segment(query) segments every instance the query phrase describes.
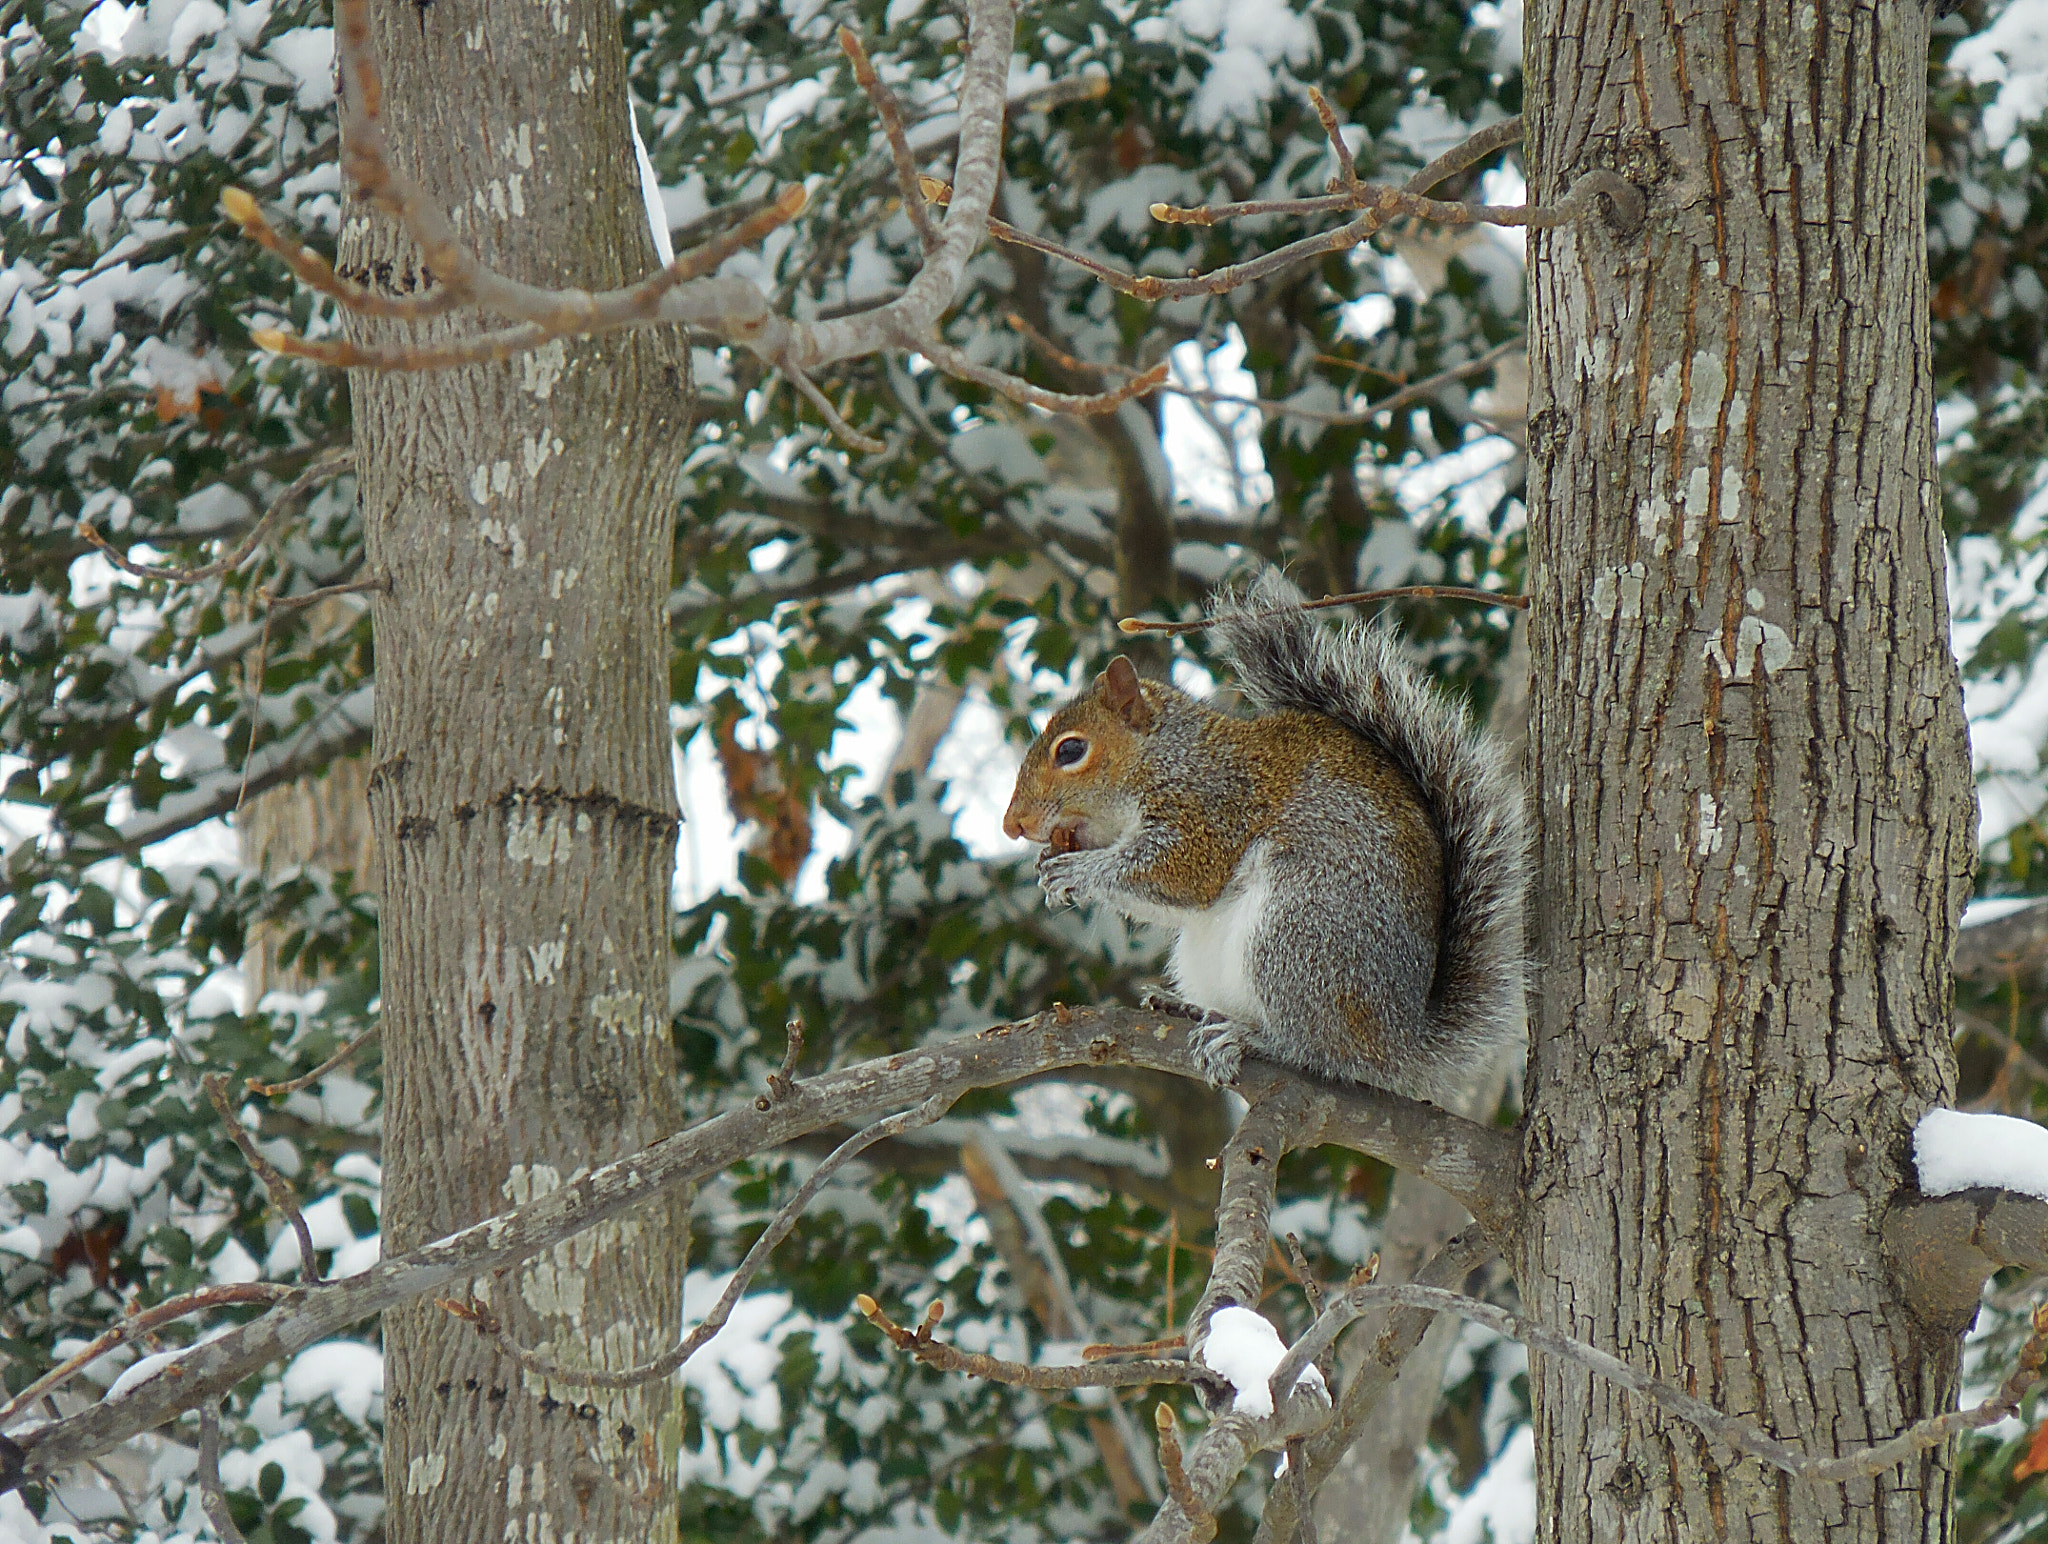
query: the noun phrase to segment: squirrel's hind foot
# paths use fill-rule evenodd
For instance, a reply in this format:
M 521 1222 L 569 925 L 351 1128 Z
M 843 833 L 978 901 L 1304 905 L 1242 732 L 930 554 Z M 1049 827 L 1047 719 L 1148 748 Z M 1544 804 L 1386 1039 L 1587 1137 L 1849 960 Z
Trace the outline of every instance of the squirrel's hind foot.
M 1209 1082 L 1216 1087 L 1230 1086 L 1236 1082 L 1248 1048 L 1247 1028 L 1235 1022 L 1205 1014 L 1205 1020 L 1190 1034 L 1190 1046 L 1196 1062 Z

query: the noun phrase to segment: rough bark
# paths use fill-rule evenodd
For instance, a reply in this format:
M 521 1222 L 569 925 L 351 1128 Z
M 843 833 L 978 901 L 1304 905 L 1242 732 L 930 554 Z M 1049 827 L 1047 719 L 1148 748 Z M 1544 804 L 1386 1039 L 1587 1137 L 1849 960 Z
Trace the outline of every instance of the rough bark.
M 384 1238 L 393 1254 L 524 1201 L 677 1128 L 678 1112 L 667 1027 L 668 897 L 676 831 L 663 612 L 670 582 L 674 477 L 686 445 L 686 364 L 676 341 L 637 336 L 549 347 L 506 364 L 426 375 L 358 376 L 353 383 L 369 571 L 390 585 L 376 600 L 376 739 L 369 793 L 383 879 Z M 440 0 L 374 10 L 388 137 L 397 157 L 495 267 L 529 283 L 598 289 L 646 274 L 655 265 L 628 135 L 624 62 L 615 7 L 583 0 L 526 8 Z M 649 1539 L 674 1535 L 673 1423 L 667 1381 L 621 1393 L 552 1388 L 508 1363 L 429 1299 L 387 1314 L 386 1535 L 396 1542 L 510 1538 Z M 517 1339 L 562 1361 L 620 1368 L 673 1343 L 687 1235 L 679 1206 L 637 1209 L 477 1287 Z M 344 271 L 403 292 L 427 284 L 409 241 L 358 205 L 342 243 Z
M 1949 958 L 1973 860 L 1973 798 L 1948 624 L 1934 467 L 1923 209 L 1926 13 L 1918 4 L 1714 5 L 1673 12 L 1596 0 L 1542 0 L 1526 26 L 1531 195 L 1553 201 L 1587 168 L 1613 165 L 1649 192 L 1647 227 L 1624 242 L 1599 224 L 1531 234 L 1533 746 L 1541 870 L 1519 1287 L 1536 1316 L 1822 1455 L 1886 1436 L 1955 1400 L 1956 1337 L 1916 1322 L 1885 1266 L 1879 1228 L 1889 1200 L 1908 1188 L 1911 1123 L 1952 1091 Z M 1538 1356 L 1530 1372 L 1544 1541 L 1947 1539 L 1952 1456 L 1939 1450 L 1880 1479 L 1817 1490 L 1742 1463 L 1579 1369 Z

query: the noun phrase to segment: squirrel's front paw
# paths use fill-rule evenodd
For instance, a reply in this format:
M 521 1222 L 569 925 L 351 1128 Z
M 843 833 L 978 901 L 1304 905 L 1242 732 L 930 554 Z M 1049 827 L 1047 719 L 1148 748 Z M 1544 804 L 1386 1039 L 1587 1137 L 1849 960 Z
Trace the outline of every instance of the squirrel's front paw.
M 1048 906 L 1055 909 L 1077 905 L 1085 898 L 1081 861 L 1085 855 L 1080 853 L 1055 854 L 1048 848 L 1041 854 L 1037 864 L 1039 881 Z
M 1227 1019 L 1200 1025 L 1190 1033 L 1190 1047 L 1196 1062 L 1209 1082 L 1217 1088 L 1235 1084 L 1247 1051 L 1246 1036 L 1243 1027 Z

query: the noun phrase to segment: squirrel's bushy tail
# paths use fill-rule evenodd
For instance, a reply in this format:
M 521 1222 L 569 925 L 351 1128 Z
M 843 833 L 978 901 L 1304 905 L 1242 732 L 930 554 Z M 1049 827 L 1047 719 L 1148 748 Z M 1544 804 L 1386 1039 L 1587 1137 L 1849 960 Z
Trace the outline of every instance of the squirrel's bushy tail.
M 1402 655 L 1391 630 L 1359 622 L 1334 630 L 1298 608 L 1304 595 L 1276 570 L 1270 570 L 1240 595 L 1223 595 L 1213 607 L 1216 627 L 1248 697 L 1261 709 L 1302 709 L 1326 714 L 1383 748 L 1417 786 L 1432 816 L 1443 847 L 1444 908 L 1427 1018 L 1433 1052 L 1465 1063 L 1518 1028 L 1523 989 L 1522 934 L 1528 850 L 1523 793 L 1497 742 L 1480 732 Z

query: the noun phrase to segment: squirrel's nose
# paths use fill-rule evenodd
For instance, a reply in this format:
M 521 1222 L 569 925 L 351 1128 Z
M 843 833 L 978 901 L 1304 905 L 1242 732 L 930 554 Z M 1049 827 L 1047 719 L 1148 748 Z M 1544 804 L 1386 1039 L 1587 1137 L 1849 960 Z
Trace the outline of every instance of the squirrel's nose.
M 1007 808 L 1002 823 L 1004 834 L 1012 839 L 1018 839 L 1029 836 L 1034 840 L 1039 839 L 1029 827 L 1020 812 L 1020 801 L 1013 799 Z

